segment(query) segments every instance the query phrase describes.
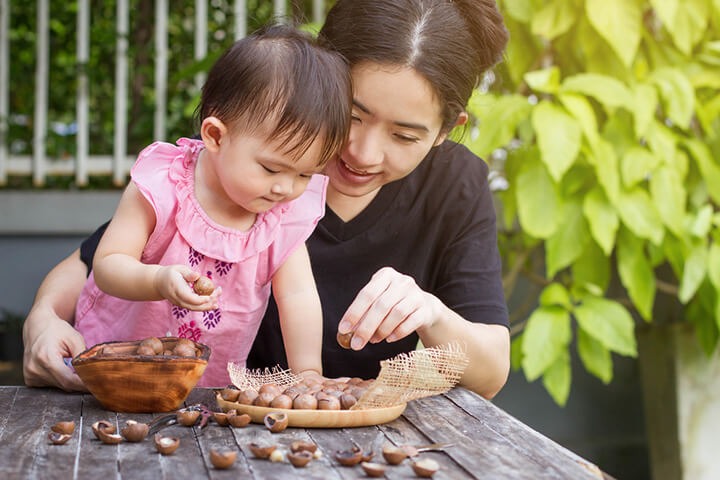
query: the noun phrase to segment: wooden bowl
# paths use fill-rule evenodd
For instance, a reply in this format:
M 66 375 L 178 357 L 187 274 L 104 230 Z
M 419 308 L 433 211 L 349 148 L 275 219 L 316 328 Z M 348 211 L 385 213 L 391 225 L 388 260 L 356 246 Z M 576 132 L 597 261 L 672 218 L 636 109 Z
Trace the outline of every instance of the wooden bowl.
M 221 394 L 217 393 L 216 400 L 218 405 L 222 411 L 235 410 L 239 413 L 246 413 L 250 416 L 253 423 L 262 424 L 266 414 L 272 412 L 285 412 L 288 417 L 288 426 L 292 427 L 315 428 L 337 428 L 371 426 L 387 423 L 396 419 L 403 413 L 406 407 L 406 403 L 387 407 L 359 410 L 318 410 L 296 409 L 284 409 L 247 405 L 223 400 Z
M 209 346 L 194 342 L 196 349 L 196 357 L 183 357 L 172 355 L 138 355 L 134 353 L 141 340 L 126 342 L 110 342 L 98 344 L 81 353 L 73 359 L 72 364 L 75 370 L 93 396 L 108 410 L 119 412 L 147 413 L 172 411 L 180 408 L 182 404 L 201 377 L 207 365 L 211 350 Z M 175 337 L 160 337 L 165 349 L 172 350 L 179 339 Z

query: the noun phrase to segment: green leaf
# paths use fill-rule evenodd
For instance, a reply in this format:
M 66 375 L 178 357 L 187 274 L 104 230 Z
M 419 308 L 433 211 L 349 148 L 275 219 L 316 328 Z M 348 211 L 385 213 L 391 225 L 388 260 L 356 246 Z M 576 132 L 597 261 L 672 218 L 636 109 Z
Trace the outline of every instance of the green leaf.
M 548 40 L 551 40 L 567 31 L 575 22 L 578 14 L 578 10 L 573 3 L 566 0 L 549 0 L 549 2 L 545 2 L 539 11 L 534 12 L 531 23 L 531 30 L 533 34 L 541 36 Z
M 596 145 L 595 144 L 587 158 L 587 160 L 592 164 L 596 171 L 598 180 L 610 202 L 615 205 L 619 199 L 620 181 L 617 155 L 611 144 L 604 139 L 600 138 Z
M 586 13 L 587 17 L 599 35 L 605 39 L 626 66 L 631 66 L 640 42 L 640 32 L 642 24 L 642 8 L 638 2 L 625 0 L 586 0 Z
M 503 13 L 507 14 L 519 22 L 526 23 L 532 19 L 532 14 L 533 8 L 531 0 L 503 0 Z
M 617 302 L 600 297 L 588 296 L 583 299 L 582 303 L 575 308 L 574 314 L 580 327 L 610 350 L 622 355 L 634 357 L 638 354 L 634 334 L 634 322 L 630 314 L 622 305 Z
M 467 109 L 478 119 L 479 127 L 479 136 L 475 139 L 465 144 L 478 156 L 485 157 L 494 150 L 507 145 L 515 136 L 516 129 L 519 123 L 527 118 L 532 107 L 524 96 L 514 95 L 495 97 L 474 92 Z
M 558 183 L 564 174 L 573 163 L 580 149 L 581 132 L 577 122 L 560 108 L 547 101 L 543 101 L 534 108 L 532 114 L 532 123 L 536 133 L 542 161 L 547 167 L 554 180 Z
M 563 93 L 558 96 L 559 100 L 568 112 L 574 117 L 591 146 L 597 142 L 598 136 L 598 127 L 596 117 L 592 107 L 588 101 L 584 96 L 573 93 Z
M 567 351 L 563 351 L 561 355 L 556 360 L 548 369 L 543 377 L 543 385 L 557 404 L 561 406 L 565 405 L 569 395 L 571 383 L 571 374 L 570 357 Z
M 609 76 L 592 73 L 583 73 L 568 77 L 563 82 L 561 88 L 561 92 L 574 92 L 581 93 L 594 98 L 604 106 L 610 108 L 617 108 L 622 107 L 632 111 L 634 104 L 634 98 L 630 90 L 621 82 L 615 78 Z
M 612 358 L 609 350 L 596 340 L 579 328 L 577 344 L 579 356 L 583 364 L 587 370 L 598 378 L 606 385 L 612 380 L 613 373 L 612 369 L 613 367 Z
M 658 88 L 667 115 L 675 124 L 684 129 L 689 128 L 695 107 L 695 93 L 693 87 L 688 78 L 684 75 L 682 71 L 676 68 L 663 67 L 654 71 L 650 79 Z
M 623 229 L 619 237 L 617 249 L 617 262 L 619 275 L 622 283 L 626 289 L 635 307 L 644 320 L 651 321 L 656 288 L 656 282 L 654 272 L 643 250 L 643 242 Z
M 511 344 L 511 354 L 510 358 L 511 362 L 511 367 L 513 371 L 517 371 L 521 368 L 522 362 L 522 343 L 523 335 L 519 335 L 512 339 Z
M 560 70 L 556 65 L 550 68 L 528 72 L 523 77 L 528 86 L 532 89 L 538 92 L 554 94 L 559 89 L 560 81 Z
M 719 293 L 720 291 L 720 246 L 716 243 L 712 243 L 709 248 L 708 259 L 708 277 L 712 284 Z M 720 322 L 720 317 L 718 319 Z
M 716 204 L 720 204 L 720 160 L 711 153 L 709 146 L 697 139 L 688 138 L 684 140 L 684 144 L 697 164 L 701 172 L 709 194 Z
M 579 257 L 590 238 L 588 227 L 583 216 L 582 206 L 579 201 L 568 200 L 563 206 L 557 230 L 545 243 L 546 253 L 546 268 L 548 278 L 552 278 L 558 271 L 570 265 Z
M 707 27 L 708 19 L 708 0 L 650 0 L 651 4 L 662 21 L 665 27 L 669 32 L 679 50 L 688 56 L 693 48 L 702 37 Z
M 638 138 L 642 138 L 645 134 L 651 122 L 655 117 L 655 113 L 657 109 L 659 101 L 657 91 L 652 86 L 645 84 L 638 84 L 634 90 L 634 121 L 635 133 Z
M 676 163 L 678 158 L 677 151 L 677 147 L 678 137 L 667 127 L 654 119 L 646 131 L 645 140 L 652 153 L 666 163 L 671 164 Z
M 650 190 L 653 202 L 663 222 L 668 229 L 677 235 L 681 235 L 684 228 L 685 211 L 687 194 L 681 178 L 675 170 L 667 166 L 663 166 L 655 170 L 650 179 Z
M 584 296 L 588 293 L 601 297 L 607 288 L 610 280 L 610 263 L 609 259 L 595 242 L 588 242 L 586 248 L 578 259 L 573 264 L 571 268 L 573 281 L 574 281 L 573 292 L 577 291 L 578 295 L 572 294 L 576 297 Z
M 557 306 L 562 307 L 568 311 L 572 310 L 572 304 L 569 293 L 565 287 L 561 284 L 554 282 L 544 288 L 539 297 L 539 302 L 541 306 Z
M 557 192 L 557 188 L 546 169 L 537 157 L 537 153 L 533 155 L 529 153 L 519 170 L 516 180 L 517 187 L 515 191 L 515 198 L 518 208 L 518 217 L 523 230 L 534 237 L 544 239 L 552 235 L 557 227 L 558 213 L 561 209 L 561 199 Z
M 606 196 L 599 187 L 594 187 L 586 196 L 583 203 L 583 211 L 593 237 L 606 256 L 609 256 L 613 249 L 615 244 L 615 238 L 619 225 L 619 219 L 617 213 L 612 205 L 608 201 Z
M 547 370 L 561 353 L 566 350 L 571 338 L 570 317 L 568 312 L 559 307 L 540 307 L 531 314 L 527 322 L 523 335 L 522 351 L 523 355 L 522 364 L 526 377 L 530 381 L 535 380 Z
M 638 146 L 635 146 L 628 149 L 624 154 L 621 160 L 621 174 L 624 186 L 630 188 L 641 182 L 646 181 L 650 176 L 652 172 L 660 163 L 660 159 L 656 156 L 646 149 Z
M 708 256 L 708 250 L 703 242 L 699 242 L 691 250 L 688 256 L 685 260 L 678 298 L 682 303 L 686 303 L 694 296 L 705 277 L 707 272 Z
M 635 188 L 629 191 L 624 191 L 620 193 L 618 204 L 618 212 L 624 225 L 638 237 L 647 239 L 658 245 L 662 242 L 664 235 L 664 229 L 660 218 L 647 192 L 639 188 Z
M 712 226 L 713 209 L 711 205 L 706 204 L 697 211 L 691 223 L 690 232 L 693 236 L 700 238 L 706 238 L 709 233 Z

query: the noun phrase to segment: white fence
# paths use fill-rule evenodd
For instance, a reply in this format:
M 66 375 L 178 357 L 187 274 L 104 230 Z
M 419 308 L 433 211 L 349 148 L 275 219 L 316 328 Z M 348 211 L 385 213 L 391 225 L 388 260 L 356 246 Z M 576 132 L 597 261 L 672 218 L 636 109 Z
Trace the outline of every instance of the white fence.
M 9 119 L 13 112 L 9 111 L 11 89 L 9 72 L 10 32 L 10 0 L 0 0 L 0 186 L 5 185 L 9 175 L 30 175 L 35 186 L 44 186 L 48 175 L 72 175 L 77 186 L 87 185 L 89 175 L 112 175 L 113 183 L 122 187 L 134 159 L 134 154 L 128 155 L 127 148 L 128 60 L 129 0 L 117 0 L 116 13 L 116 57 L 114 79 L 114 131 L 113 152 L 105 155 L 89 155 L 88 75 L 84 68 L 77 69 L 77 82 L 75 123 L 77 127 L 74 157 L 48 160 L 46 150 L 48 131 L 48 116 L 50 20 L 50 0 L 37 0 L 36 45 L 36 67 L 34 77 L 34 113 L 30 123 L 33 129 L 31 155 L 13 155 L 8 145 Z M 168 0 L 155 0 L 154 25 L 154 90 L 155 102 L 153 138 L 166 140 L 168 60 Z M 91 39 L 89 34 L 90 0 L 78 0 L 76 32 L 77 36 L 76 62 L 79 68 L 87 64 Z M 194 57 L 201 60 L 207 53 L 208 23 L 209 9 L 215 8 L 206 0 L 195 0 L 194 39 Z M 235 39 L 243 37 L 247 30 L 247 1 L 236 0 L 231 4 L 235 21 L 233 31 Z M 313 0 L 311 17 L 314 22 L 320 22 L 324 14 L 325 0 Z M 272 0 L 275 18 L 286 18 L 288 2 L 284 0 Z M 195 78 L 196 85 L 202 85 L 204 75 L 198 74 Z

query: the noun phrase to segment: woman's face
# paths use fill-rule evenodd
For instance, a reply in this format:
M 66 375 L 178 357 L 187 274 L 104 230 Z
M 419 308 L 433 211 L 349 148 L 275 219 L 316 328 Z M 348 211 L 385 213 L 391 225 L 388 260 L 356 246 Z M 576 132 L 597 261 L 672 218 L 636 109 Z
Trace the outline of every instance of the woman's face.
M 352 124 L 348 142 L 340 154 L 328 163 L 324 172 L 330 179 L 328 199 L 337 194 L 346 197 L 373 197 L 383 185 L 404 177 L 414 170 L 433 146 L 442 142 L 447 135 L 441 132 L 441 107 L 428 82 L 413 69 L 405 67 L 385 66 L 374 63 L 364 63 L 352 68 L 353 96 Z

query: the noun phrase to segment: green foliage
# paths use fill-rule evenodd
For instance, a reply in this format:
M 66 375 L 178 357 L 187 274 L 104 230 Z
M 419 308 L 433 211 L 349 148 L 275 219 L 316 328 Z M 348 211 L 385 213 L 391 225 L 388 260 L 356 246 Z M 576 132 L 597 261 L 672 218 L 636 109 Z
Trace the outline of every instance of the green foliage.
M 531 381 L 542 376 L 545 387 L 558 404 L 566 404 L 571 384 L 570 351 L 574 331 L 579 358 L 588 371 L 607 384 L 612 378 L 612 354 L 636 356 L 635 322 L 669 321 L 667 310 L 681 310 L 683 319 L 694 323 L 701 347 L 710 354 L 716 347 L 720 322 L 720 84 L 720 0 L 504 0 L 499 2 L 512 36 L 505 59 L 489 92 L 476 94 L 469 107 L 478 132 L 465 142 L 475 153 L 494 161 L 509 187 L 497 194 L 502 206 L 499 241 L 505 264 L 508 299 L 518 294 L 513 291 L 522 277 L 543 290 L 526 321 L 513 323 L 513 363 Z M 661 304 L 675 303 L 682 309 L 662 309 Z

